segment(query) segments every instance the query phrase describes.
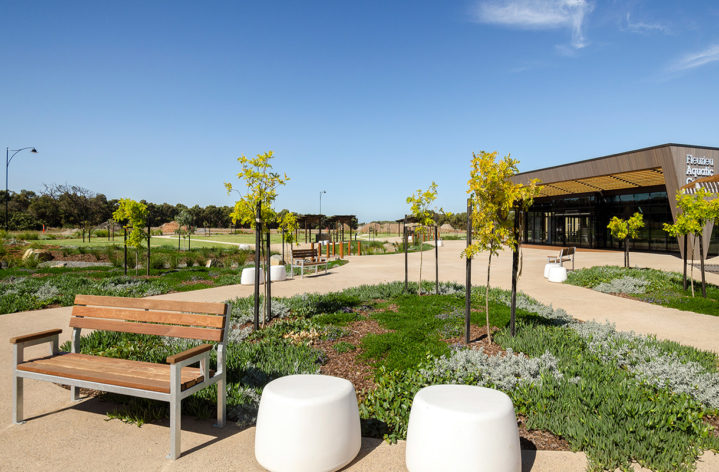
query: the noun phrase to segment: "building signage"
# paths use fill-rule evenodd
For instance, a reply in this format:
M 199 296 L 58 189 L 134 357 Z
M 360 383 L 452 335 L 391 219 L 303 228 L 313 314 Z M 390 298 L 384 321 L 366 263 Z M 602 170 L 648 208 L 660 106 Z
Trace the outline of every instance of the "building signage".
M 714 175 L 714 159 L 712 158 L 694 156 L 690 154 L 686 154 L 686 183 L 690 183 L 698 178 Z

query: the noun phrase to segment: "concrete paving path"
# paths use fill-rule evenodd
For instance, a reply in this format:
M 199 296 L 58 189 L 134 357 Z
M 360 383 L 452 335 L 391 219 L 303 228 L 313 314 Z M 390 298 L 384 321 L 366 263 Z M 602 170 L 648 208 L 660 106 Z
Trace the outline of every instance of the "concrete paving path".
M 68 340 L 70 308 L 55 308 L 0 316 L 0 426 L 0 470 L 73 470 L 80 468 L 91 470 L 214 470 L 259 471 L 263 470 L 254 460 L 254 428 L 241 430 L 232 423 L 220 430 L 210 427 L 211 421 L 199 421 L 183 416 L 182 448 L 183 456 L 175 462 L 164 459 L 169 443 L 168 422 L 140 427 L 106 420 L 108 405 L 95 398 L 75 403 L 70 401 L 69 391 L 53 384 L 27 380 L 25 390 L 25 410 L 30 419 L 25 425 L 11 425 L 11 350 L 5 339 L 21 334 L 59 327 L 65 328 L 60 341 Z M 633 330 L 719 353 L 719 318 L 664 308 L 568 285 L 549 283 L 541 276 L 546 256 L 556 254 L 557 250 L 525 249 L 523 258 L 524 268 L 518 289 L 543 302 L 563 308 L 576 318 L 584 320 L 611 321 L 620 330 Z M 403 255 L 350 257 L 350 263 L 330 270 L 328 274 L 295 279 L 273 284 L 273 296 L 287 296 L 308 292 L 324 293 L 362 284 L 372 284 L 404 279 Z M 362 450 L 356 460 L 344 470 L 350 471 L 404 471 L 404 443 L 391 445 L 364 437 Z M 523 451 L 523 471 L 580 471 L 586 469 L 586 457 L 581 453 L 540 451 Z M 465 282 L 465 261 L 459 257 L 463 241 L 445 241 L 445 246 L 439 249 L 439 280 Z M 252 287 L 234 285 L 197 291 L 162 295 L 157 298 L 204 301 L 220 301 L 252 294 Z M 631 253 L 631 265 L 681 271 L 681 260 L 668 255 Z M 598 265 L 622 265 L 622 252 L 579 252 L 576 257 L 577 268 Z M 502 252 L 492 265 L 492 285 L 504 288 L 510 287 L 511 253 Z M 700 472 L 719 471 L 719 455 L 706 452 L 696 466 Z M 480 285 L 486 280 L 486 256 L 473 260 L 473 284 Z M 424 252 L 423 257 L 423 279 L 434 279 L 434 252 Z M 420 254 L 409 254 L 409 280 L 416 281 L 418 277 Z M 45 354 L 41 345 L 28 349 L 28 356 Z M 708 281 L 719 285 L 719 275 L 708 274 Z

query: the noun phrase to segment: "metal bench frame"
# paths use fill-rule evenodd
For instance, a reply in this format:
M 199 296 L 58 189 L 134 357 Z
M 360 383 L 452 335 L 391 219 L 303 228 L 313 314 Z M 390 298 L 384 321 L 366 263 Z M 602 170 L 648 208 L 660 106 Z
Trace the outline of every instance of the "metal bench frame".
M 174 460 L 181 455 L 181 403 L 183 399 L 217 382 L 217 421 L 215 427 L 225 427 L 226 420 L 226 343 L 230 310 L 226 305 L 224 315 L 225 321 L 222 339 L 217 345 L 217 371 L 210 377 L 209 364 L 210 349 L 182 360 L 170 364 L 170 393 L 165 393 L 58 376 L 18 370 L 18 365 L 24 362 L 24 348 L 39 344 L 50 343 L 49 355 L 53 356 L 59 354 L 59 329 L 20 337 L 18 341 L 13 343 L 13 397 L 12 418 L 14 424 L 24 424 L 23 395 L 24 391 L 23 380 L 26 378 L 57 383 L 71 387 L 71 399 L 75 401 L 79 400 L 79 388 L 83 388 L 169 402 L 170 406 L 170 451 L 167 457 Z M 200 364 L 203 381 L 183 391 L 181 387 L 181 368 L 198 363 Z M 72 337 L 72 352 L 76 354 L 79 350 L 81 328 L 73 328 Z M 33 338 L 26 340 L 21 338 Z M 170 357 L 178 357 L 182 354 Z
M 568 247 L 560 249 L 558 256 L 547 256 L 548 263 L 557 263 L 563 266 L 563 263 L 571 261 L 572 263 L 572 269 L 570 270 L 575 270 L 575 265 L 574 260 L 576 251 L 576 247 Z

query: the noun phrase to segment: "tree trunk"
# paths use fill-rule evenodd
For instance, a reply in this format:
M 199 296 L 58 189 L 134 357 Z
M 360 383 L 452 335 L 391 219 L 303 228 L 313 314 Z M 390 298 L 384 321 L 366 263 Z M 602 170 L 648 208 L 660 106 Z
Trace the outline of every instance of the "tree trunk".
M 703 242 L 703 235 L 699 233 L 699 238 L 700 260 L 700 267 L 702 282 L 702 296 L 706 299 L 706 292 L 705 269 L 704 265 Z
M 694 287 L 693 271 L 694 267 L 695 245 L 696 247 L 696 235 L 692 235 L 695 237 L 693 239 L 692 252 L 691 267 L 690 274 L 691 294 L 693 298 L 695 296 Z
M 687 288 L 687 271 L 688 249 L 688 235 L 684 235 L 683 268 L 683 288 L 686 292 Z
M 436 225 L 435 227 L 434 235 L 435 245 L 435 290 L 437 295 L 439 295 L 439 291 L 438 268 L 438 229 Z
M 516 303 L 517 285 L 518 273 L 520 244 L 519 219 L 519 210 L 515 209 L 514 224 L 513 230 L 516 243 L 516 247 L 512 254 L 512 270 L 511 291 L 510 314 L 510 330 L 513 337 L 516 335 L 516 329 L 515 325 L 516 321 Z
M 489 313 L 489 300 L 490 278 L 491 262 L 492 254 L 490 248 L 490 252 L 488 262 L 487 281 L 485 293 L 485 304 L 486 324 L 488 344 L 492 343 L 490 328 Z
M 625 268 L 628 268 L 629 266 L 629 250 L 628 243 L 629 239 L 628 237 L 624 239 L 625 251 L 625 255 L 624 259 L 625 265 L 624 263 Z
M 471 257 L 467 256 L 466 259 L 466 273 L 465 296 L 465 340 L 466 344 L 470 344 L 470 325 L 471 303 Z M 466 247 L 471 246 L 472 236 L 472 227 L 471 223 L 472 213 L 472 207 L 471 200 L 467 199 L 467 224 L 466 243 Z
M 422 274 L 423 256 L 423 252 L 420 247 L 420 260 L 419 275 L 418 294 L 421 295 L 422 293 L 421 283 L 422 279 Z

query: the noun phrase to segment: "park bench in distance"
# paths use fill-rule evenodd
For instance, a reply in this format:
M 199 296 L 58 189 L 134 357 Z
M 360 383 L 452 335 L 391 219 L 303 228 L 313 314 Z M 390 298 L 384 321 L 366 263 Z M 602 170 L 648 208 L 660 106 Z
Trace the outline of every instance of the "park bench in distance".
M 572 270 L 574 270 L 574 260 L 576 249 L 576 247 L 568 247 L 564 248 L 561 248 L 558 256 L 547 256 L 548 260 L 548 263 L 557 263 L 563 266 L 564 261 L 568 261 L 567 262 L 571 260 L 572 264 Z
M 301 279 L 304 275 L 304 267 L 315 267 L 315 273 L 318 273 L 319 266 L 324 265 L 325 273 L 327 272 L 328 260 L 319 255 L 318 250 L 312 249 L 293 249 L 291 251 L 291 268 L 293 276 L 295 266 L 299 266 L 301 269 Z
M 167 458 L 176 459 L 181 455 L 181 403 L 183 399 L 208 386 L 217 383 L 217 427 L 224 427 L 226 420 L 226 390 L 225 347 L 229 314 L 228 305 L 223 303 L 207 303 L 100 296 L 77 295 L 70 322 L 72 329 L 72 353 L 58 353 L 58 337 L 62 330 L 57 329 L 11 338 L 10 343 L 14 345 L 13 406 L 13 423 L 23 423 L 23 379 L 28 378 L 53 382 L 71 386 L 71 399 L 78 400 L 78 387 L 170 402 L 170 452 Z M 217 373 L 209 371 L 209 355 L 214 345 L 203 344 L 166 358 L 167 364 L 161 364 L 80 354 L 81 328 L 202 340 L 217 343 Z M 26 361 L 23 356 L 24 347 L 45 343 L 50 343 L 50 356 Z M 189 366 L 199 363 L 199 368 Z

